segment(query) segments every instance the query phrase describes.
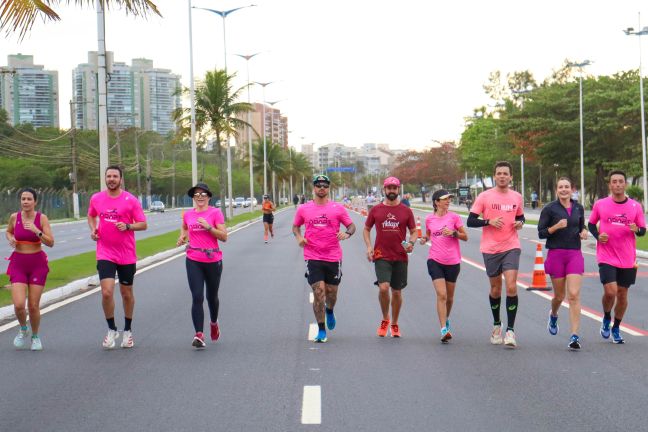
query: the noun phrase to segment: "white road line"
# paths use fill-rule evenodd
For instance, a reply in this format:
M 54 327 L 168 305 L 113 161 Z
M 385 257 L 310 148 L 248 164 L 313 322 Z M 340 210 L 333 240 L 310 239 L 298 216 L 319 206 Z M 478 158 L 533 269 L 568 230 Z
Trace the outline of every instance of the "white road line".
M 60 244 L 65 243 L 68 241 L 66 240 L 61 240 L 56 243 Z
M 581 308 L 581 315 L 585 316 L 599 322 L 602 322 L 602 318 L 595 314 Z M 644 336 L 643 334 L 629 328 L 621 324 L 620 329 L 625 332 L 631 335 L 636 336 Z M 468 264 L 485 272 L 486 268 L 476 263 L 471 260 L 466 259 L 462 257 L 462 261 Z M 553 297 L 545 292 L 536 290 L 529 291 L 544 298 L 551 301 Z M 518 280 L 517 285 L 522 288 L 526 289 L 530 286 Z M 561 305 L 569 309 L 568 303 L 564 302 Z
M 84 237 L 77 237 L 76 240 L 80 240 L 84 239 Z
M 321 386 L 318 385 L 314 386 L 304 386 L 301 423 L 304 424 L 321 424 Z
M 312 304 L 313 304 L 314 300 L 314 296 L 312 292 L 310 293 L 309 294 L 309 303 Z
M 309 341 L 310 341 L 314 340 L 318 333 L 319 329 L 318 324 L 316 323 L 310 323 L 309 325 L 308 336 L 307 336 Z

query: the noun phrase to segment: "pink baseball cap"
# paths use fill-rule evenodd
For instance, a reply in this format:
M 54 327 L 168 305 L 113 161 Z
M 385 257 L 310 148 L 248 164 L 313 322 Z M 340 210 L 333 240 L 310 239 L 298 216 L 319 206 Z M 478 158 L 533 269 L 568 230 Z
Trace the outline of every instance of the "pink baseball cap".
M 399 180 L 395 177 L 389 177 L 384 180 L 383 187 L 390 186 L 396 186 L 400 187 L 401 184 Z

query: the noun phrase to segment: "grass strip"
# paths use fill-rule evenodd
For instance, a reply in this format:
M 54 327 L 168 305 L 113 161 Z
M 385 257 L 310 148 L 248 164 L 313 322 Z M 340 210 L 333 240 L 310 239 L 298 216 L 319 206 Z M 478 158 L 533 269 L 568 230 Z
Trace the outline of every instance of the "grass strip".
M 79 279 L 92 276 L 96 273 L 96 256 L 95 251 L 91 251 L 54 260 L 49 262 L 50 270 L 44 291 L 48 291 Z M 144 258 L 174 248 L 179 235 L 179 224 L 178 229 L 167 233 L 135 241 L 138 259 Z M 262 212 L 260 210 L 237 215 L 227 221 L 226 225 L 230 227 L 260 217 Z M 11 291 L 7 289 L 0 289 L 0 306 L 12 305 Z M 2 274 L 0 278 L 0 286 L 6 286 L 10 283 L 8 275 Z

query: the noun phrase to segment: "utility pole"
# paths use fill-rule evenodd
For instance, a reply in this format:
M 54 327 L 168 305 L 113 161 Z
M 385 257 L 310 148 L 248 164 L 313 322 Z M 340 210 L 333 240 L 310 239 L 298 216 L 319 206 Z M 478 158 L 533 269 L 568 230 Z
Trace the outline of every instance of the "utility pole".
M 138 200 L 142 203 L 141 184 L 141 180 L 140 153 L 139 149 L 138 134 L 136 129 L 135 131 L 135 146 L 136 168 L 137 190 Z
M 172 208 L 176 208 L 176 151 L 175 146 L 172 151 L 172 168 L 173 172 L 172 183 Z
M 80 215 L 79 208 L 79 204 L 77 188 L 78 187 L 77 183 L 76 142 L 76 133 L 74 113 L 74 102 L 70 99 L 70 109 L 71 129 L 72 129 L 70 138 L 71 142 L 72 171 L 70 177 L 72 185 L 73 193 L 72 197 L 73 205 L 73 214 L 75 219 L 79 219 Z
M 147 149 L 146 169 L 147 191 L 147 197 L 146 201 L 147 205 L 147 208 L 150 208 L 151 200 L 151 183 L 152 179 L 151 174 L 151 146 L 149 145 L 148 144 Z

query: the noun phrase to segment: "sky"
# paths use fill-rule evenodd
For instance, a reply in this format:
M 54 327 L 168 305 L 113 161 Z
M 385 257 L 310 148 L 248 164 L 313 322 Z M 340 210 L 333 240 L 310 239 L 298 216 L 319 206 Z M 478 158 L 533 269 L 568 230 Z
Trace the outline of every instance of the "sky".
M 237 73 L 236 84 L 243 87 L 247 81 L 246 61 L 233 54 L 261 53 L 249 62 L 251 81 L 274 82 L 266 88 L 266 101 L 273 101 L 289 119 L 289 144 L 299 150 L 302 143 L 338 143 L 358 147 L 365 143 L 388 143 L 391 148 L 423 150 L 438 141 L 459 140 L 466 119 L 476 107 L 492 103 L 482 89 L 492 71 L 499 70 L 504 74 L 529 69 L 540 82 L 567 59 L 594 61 L 586 72 L 600 76 L 639 67 L 639 37 L 625 35 L 621 30 L 630 27 L 639 28 L 639 11 L 648 26 L 648 1 L 559 0 L 458 0 L 441 2 L 422 0 L 255 0 L 255 6 L 234 12 L 227 19 L 227 72 Z M 108 10 L 106 22 L 106 45 L 118 61 L 130 63 L 132 58 L 152 58 L 155 67 L 165 68 L 181 75 L 182 85 L 189 86 L 189 35 L 188 0 L 154 0 L 164 17 L 135 18 L 117 9 Z M 33 54 L 35 63 L 59 71 L 60 127 L 69 128 L 68 103 L 71 97 L 71 70 L 87 60 L 87 51 L 97 51 L 96 13 L 93 9 L 59 5 L 61 22 L 38 22 L 21 42 L 17 36 L 0 35 L 0 65 L 6 65 L 7 54 Z M 207 70 L 224 67 L 223 21 L 216 13 L 193 9 L 194 76 L 199 79 Z M 246 1 L 192 0 L 192 6 L 226 10 L 250 4 Z M 252 102 L 264 100 L 260 86 L 251 88 Z M 648 44 L 644 41 L 644 59 Z

